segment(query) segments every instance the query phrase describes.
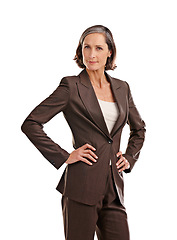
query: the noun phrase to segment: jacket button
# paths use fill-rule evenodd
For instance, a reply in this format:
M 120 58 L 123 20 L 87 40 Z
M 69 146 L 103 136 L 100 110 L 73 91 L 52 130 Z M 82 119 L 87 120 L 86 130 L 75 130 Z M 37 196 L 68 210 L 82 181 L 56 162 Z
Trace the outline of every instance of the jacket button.
M 108 143 L 111 144 L 112 142 L 112 140 L 108 140 Z

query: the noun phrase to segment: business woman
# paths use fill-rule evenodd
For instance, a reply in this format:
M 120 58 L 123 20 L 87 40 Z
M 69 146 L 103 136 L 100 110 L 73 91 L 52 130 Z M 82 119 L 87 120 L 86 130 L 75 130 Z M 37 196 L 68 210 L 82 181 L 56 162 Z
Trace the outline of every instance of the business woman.
M 42 102 L 31 112 L 22 125 L 22 130 L 36 147 L 51 164 L 57 169 L 65 162 L 67 165 L 56 189 L 62 193 L 62 205 L 64 224 L 65 238 L 68 240 L 93 240 L 95 231 L 99 240 L 129 240 L 129 231 L 126 210 L 124 204 L 124 192 L 123 171 L 127 173 L 131 171 L 139 156 L 144 141 L 145 129 L 145 123 L 141 118 L 135 105 L 127 82 L 114 78 L 107 74 L 106 70 L 114 70 L 115 66 L 116 49 L 112 34 L 109 29 L 101 25 L 97 25 L 89 28 L 84 31 L 80 39 L 75 58 L 76 62 L 83 70 L 78 76 L 74 76 L 64 77 L 55 91 L 46 99 Z M 73 146 L 75 150 L 69 153 L 47 136 L 43 129 L 43 125 L 61 111 L 62 111 L 67 122 L 72 132 L 73 138 Z M 127 122 L 130 127 L 130 135 L 127 148 L 124 154 L 119 150 L 122 129 Z

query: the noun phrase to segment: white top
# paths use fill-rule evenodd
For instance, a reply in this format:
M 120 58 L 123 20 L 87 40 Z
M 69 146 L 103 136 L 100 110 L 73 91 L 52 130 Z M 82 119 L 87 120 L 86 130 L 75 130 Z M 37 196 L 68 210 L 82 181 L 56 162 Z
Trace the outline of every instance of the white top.
M 104 118 L 105 121 L 109 132 L 110 133 L 117 119 L 119 114 L 119 110 L 116 102 L 109 102 L 98 99 L 98 101 L 100 105 L 100 107 L 102 111 Z M 110 166 L 111 164 L 111 158 L 110 160 Z
M 118 107 L 116 102 L 109 102 L 98 99 L 98 101 L 100 105 L 104 118 L 105 121 L 109 132 L 110 133 L 114 125 L 117 120 L 119 113 Z

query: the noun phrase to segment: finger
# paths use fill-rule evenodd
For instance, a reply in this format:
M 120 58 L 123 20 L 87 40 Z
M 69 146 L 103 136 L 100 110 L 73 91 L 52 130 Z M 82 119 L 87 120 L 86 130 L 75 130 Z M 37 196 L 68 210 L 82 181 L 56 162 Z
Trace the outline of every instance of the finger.
M 128 169 L 130 168 L 130 164 L 128 160 L 126 158 L 125 161 L 125 168 Z
M 88 148 L 93 150 L 94 152 L 96 150 L 93 146 L 87 143 L 81 147 L 85 148 L 83 149 L 87 149 Z
M 122 156 L 116 164 L 117 168 L 119 168 L 124 165 L 128 166 L 129 162 L 128 161 L 125 157 Z
M 125 158 L 123 156 L 117 161 L 116 165 L 118 166 L 120 164 L 124 161 L 125 161 Z
M 85 153 L 87 153 L 91 155 L 95 158 L 98 159 L 98 156 L 90 150 L 86 149 L 88 150 L 85 150 Z
M 115 155 L 118 157 L 122 155 L 122 152 L 120 151 Z
M 123 159 L 120 159 L 116 164 L 118 167 L 123 161 Z
M 126 165 L 123 165 L 125 166 L 120 169 L 119 168 L 119 172 L 121 172 L 127 169 L 128 169 Z
M 94 162 L 96 162 L 98 161 L 89 154 L 83 154 L 83 157 L 87 158 Z
M 89 165 L 94 165 L 92 163 L 85 158 L 81 157 L 80 160 L 80 161 L 84 162 Z
M 123 167 L 117 171 L 120 172 L 121 172 L 125 170 L 127 168 Z
M 121 164 L 117 165 L 117 167 L 118 169 L 124 167 L 125 166 L 125 162 L 123 161 Z
M 119 168 L 119 172 L 121 172 L 125 170 L 130 168 L 130 163 L 127 161 L 125 165 L 120 169 Z

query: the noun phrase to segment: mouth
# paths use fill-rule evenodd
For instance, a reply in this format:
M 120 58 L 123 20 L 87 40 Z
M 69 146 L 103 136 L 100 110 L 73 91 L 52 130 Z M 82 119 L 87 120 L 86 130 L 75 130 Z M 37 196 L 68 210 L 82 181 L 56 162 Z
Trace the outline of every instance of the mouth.
M 94 64 L 98 62 L 96 61 L 89 61 L 88 60 L 89 64 Z

